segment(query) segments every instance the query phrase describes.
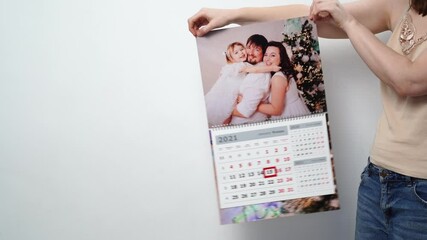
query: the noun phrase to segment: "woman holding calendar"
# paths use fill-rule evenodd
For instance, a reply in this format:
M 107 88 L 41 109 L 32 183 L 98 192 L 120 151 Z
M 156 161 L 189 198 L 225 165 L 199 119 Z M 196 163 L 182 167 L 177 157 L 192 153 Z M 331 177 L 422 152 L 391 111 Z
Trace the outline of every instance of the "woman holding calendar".
M 356 240 L 377 239 L 427 239 L 427 146 L 427 67 L 427 4 L 426 0 L 363 0 L 342 4 L 336 0 L 314 0 L 310 6 L 302 5 L 293 5 L 259 8 L 221 9 L 202 9 L 188 20 L 189 29 L 194 36 L 202 36 L 212 29 L 232 23 L 240 23 L 298 17 L 309 15 L 317 24 L 318 36 L 330 38 L 348 38 L 359 55 L 380 81 L 382 99 L 384 108 L 378 124 L 375 140 L 371 150 L 370 161 L 362 174 L 359 188 L 356 225 Z M 374 35 L 385 31 L 392 31 L 389 41 L 385 44 Z

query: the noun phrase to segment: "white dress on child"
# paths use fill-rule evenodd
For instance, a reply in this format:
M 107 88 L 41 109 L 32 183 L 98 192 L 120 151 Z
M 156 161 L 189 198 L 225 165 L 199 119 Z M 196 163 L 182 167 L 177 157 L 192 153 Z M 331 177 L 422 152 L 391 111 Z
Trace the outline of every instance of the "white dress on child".
M 209 126 L 222 125 L 225 120 L 230 116 L 236 104 L 239 92 L 239 88 L 245 77 L 246 73 L 239 72 L 241 69 L 247 66 L 252 66 L 246 62 L 238 62 L 229 64 L 222 67 L 219 78 L 212 87 L 205 95 L 205 101 L 206 107 Z
M 285 101 L 283 113 L 279 116 L 271 116 L 271 119 L 277 119 L 286 118 L 305 115 L 309 114 L 310 112 L 308 108 L 300 95 L 300 94 L 295 81 L 293 77 L 289 79 L 289 84 L 284 101 Z M 281 74 L 282 76 L 286 76 L 281 72 L 276 72 L 275 75 L 277 74 Z M 269 100 L 271 101 L 271 96 L 270 94 Z

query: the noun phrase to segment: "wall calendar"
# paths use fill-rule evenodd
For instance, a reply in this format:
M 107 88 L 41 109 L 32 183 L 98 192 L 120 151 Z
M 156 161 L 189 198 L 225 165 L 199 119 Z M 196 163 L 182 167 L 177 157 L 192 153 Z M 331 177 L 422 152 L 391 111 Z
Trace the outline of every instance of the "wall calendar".
M 197 42 L 212 154 L 221 224 L 248 222 L 302 214 L 335 210 L 340 209 L 333 164 L 334 162 L 326 101 L 326 95 L 321 63 L 319 46 L 315 24 L 306 17 L 301 17 L 276 21 L 255 23 L 250 25 L 227 28 L 213 31 L 202 38 L 197 38 Z

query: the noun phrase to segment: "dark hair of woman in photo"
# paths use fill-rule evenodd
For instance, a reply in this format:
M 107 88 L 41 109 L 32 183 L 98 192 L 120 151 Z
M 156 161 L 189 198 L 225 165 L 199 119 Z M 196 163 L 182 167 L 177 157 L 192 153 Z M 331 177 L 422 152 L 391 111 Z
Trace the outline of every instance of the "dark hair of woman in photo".
M 276 47 L 279 49 L 280 53 L 280 64 L 281 70 L 284 74 L 286 76 L 289 78 L 294 76 L 294 67 L 286 50 L 286 49 L 282 43 L 277 41 L 270 41 L 269 43 L 268 41 L 267 47 L 272 46 Z M 271 72 L 272 76 L 274 73 L 275 72 Z

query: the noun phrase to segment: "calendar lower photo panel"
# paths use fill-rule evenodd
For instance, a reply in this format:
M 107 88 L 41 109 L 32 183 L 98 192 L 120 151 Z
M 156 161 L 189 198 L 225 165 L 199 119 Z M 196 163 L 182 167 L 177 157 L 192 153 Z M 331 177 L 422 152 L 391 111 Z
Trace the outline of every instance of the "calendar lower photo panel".
M 327 113 L 323 113 L 287 119 L 269 121 L 241 126 L 229 126 L 210 129 L 221 221 L 221 224 L 248 222 L 296 215 L 335 210 L 339 209 L 339 203 L 333 166 L 333 158 L 328 126 Z

